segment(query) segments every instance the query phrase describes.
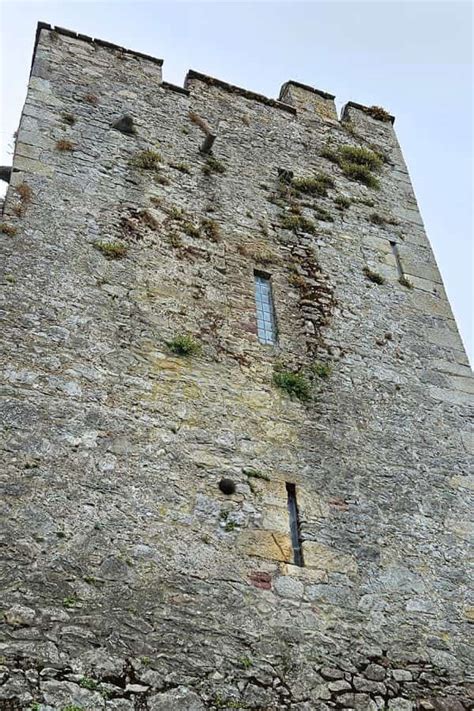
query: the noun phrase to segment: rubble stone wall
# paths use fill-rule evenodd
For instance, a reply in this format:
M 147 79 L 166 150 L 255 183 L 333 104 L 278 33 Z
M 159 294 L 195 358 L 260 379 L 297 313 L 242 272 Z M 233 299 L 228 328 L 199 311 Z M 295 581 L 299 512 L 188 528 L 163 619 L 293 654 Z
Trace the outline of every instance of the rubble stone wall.
M 473 380 L 390 118 L 350 103 L 339 121 L 331 95 L 288 81 L 275 101 L 190 71 L 184 89 L 162 82 L 161 61 L 44 25 L 39 28 L 27 96 L 16 141 L 12 175 L 1 220 L 3 311 L 3 500 L 0 707 L 6 711 L 198 711 L 224 709 L 323 711 L 330 709 L 463 711 L 471 707 L 469 625 L 474 618 L 467 580 L 472 444 L 467 420 Z M 257 338 L 254 271 L 271 276 L 278 327 L 278 345 L 262 346 Z M 293 565 L 286 482 L 296 485 L 304 566 Z M 368 171 L 347 168 L 346 145 L 378 157 Z M 303 400 L 276 386 L 275 373 L 293 376 L 305 390 Z M 234 481 L 235 493 L 226 496 L 218 486 L 223 477 Z M 177 354 L 183 337 L 197 352 Z M 213 152 L 199 150 L 208 138 Z

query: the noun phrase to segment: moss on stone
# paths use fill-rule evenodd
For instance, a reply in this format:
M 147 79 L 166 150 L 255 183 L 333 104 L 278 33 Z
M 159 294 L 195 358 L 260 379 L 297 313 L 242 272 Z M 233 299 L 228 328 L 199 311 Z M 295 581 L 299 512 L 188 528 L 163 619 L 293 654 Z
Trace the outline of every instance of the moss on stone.
M 354 163 L 344 162 L 339 163 L 342 171 L 345 176 L 354 180 L 360 182 L 373 189 L 380 190 L 380 184 L 378 180 L 367 166 Z
M 307 177 L 293 178 L 291 184 L 294 190 L 299 193 L 321 196 L 326 196 L 328 188 L 334 187 L 334 182 L 331 177 L 323 173 L 319 173 L 315 175 Z
M 372 282 L 380 285 L 385 283 L 385 279 L 383 276 L 378 273 L 373 271 L 368 267 L 364 267 L 363 272 L 367 279 Z
M 211 154 L 207 156 L 206 161 L 202 168 L 202 172 L 206 175 L 217 174 L 222 174 L 226 173 L 226 169 L 224 164 L 218 159 L 213 155 Z
M 283 216 L 280 223 L 282 228 L 295 231 L 299 231 L 306 232 L 312 234 L 316 234 L 316 227 L 315 223 L 311 220 L 301 215 L 295 214 L 288 214 Z
M 119 259 L 125 257 L 129 248 L 124 244 L 120 242 L 110 241 L 97 241 L 92 244 L 98 250 L 105 256 L 110 259 Z
M 161 160 L 161 155 L 156 151 L 152 149 L 147 149 L 138 153 L 131 159 L 130 163 L 133 167 L 146 170 L 153 170 L 157 169 L 159 164 Z

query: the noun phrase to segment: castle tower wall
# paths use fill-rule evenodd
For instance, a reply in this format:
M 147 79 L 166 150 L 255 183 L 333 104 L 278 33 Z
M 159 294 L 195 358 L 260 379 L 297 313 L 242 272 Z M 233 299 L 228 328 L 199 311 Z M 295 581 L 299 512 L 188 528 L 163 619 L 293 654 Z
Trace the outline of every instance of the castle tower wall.
M 467 581 L 473 441 L 467 425 L 474 381 L 428 240 L 391 117 L 349 102 L 339 122 L 331 95 L 288 81 L 276 101 L 191 71 L 183 89 L 162 81 L 161 61 L 73 33 L 40 24 L 27 96 L 16 142 L 12 176 L 2 216 L 3 373 L 4 549 L 1 701 L 6 709 L 112 709 L 116 711 L 199 711 L 222 708 L 317 710 L 337 709 L 469 709 L 469 625 L 474 617 Z M 270 278 L 279 343 L 265 346 L 259 340 L 255 298 L 255 274 Z M 296 492 L 298 534 L 304 565 L 296 565 L 287 500 Z M 375 163 L 356 177 L 344 146 L 365 150 Z M 218 487 L 223 478 L 236 484 L 230 496 Z M 200 150 L 209 136 L 214 136 L 211 153 Z

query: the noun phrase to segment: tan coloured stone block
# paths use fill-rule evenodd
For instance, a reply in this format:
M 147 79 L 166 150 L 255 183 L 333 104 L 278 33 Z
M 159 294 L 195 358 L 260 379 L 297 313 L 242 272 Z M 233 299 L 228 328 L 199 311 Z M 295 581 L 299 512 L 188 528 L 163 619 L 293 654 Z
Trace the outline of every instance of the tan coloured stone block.
M 329 514 L 329 505 L 323 498 L 301 487 L 297 488 L 298 503 L 300 515 L 300 518 L 304 520 L 313 520 L 327 517 Z
M 17 156 L 15 160 L 15 168 L 22 171 L 47 175 L 52 175 L 54 171 L 51 165 L 47 165 L 40 161 L 20 156 Z
M 303 544 L 303 555 L 306 567 L 321 569 L 330 572 L 339 572 L 349 574 L 353 574 L 357 573 L 357 564 L 353 556 L 338 551 L 323 544 L 310 541 L 305 541 Z
M 464 476 L 456 475 L 451 478 L 451 483 L 454 488 L 463 488 L 468 489 L 474 491 L 474 476 Z
M 263 501 L 265 505 L 271 505 L 283 508 L 287 506 L 287 495 L 286 486 L 284 481 L 274 480 L 268 482 L 263 480 L 259 480 L 258 485 L 262 485 L 263 489 L 262 493 L 263 497 Z
M 470 606 L 465 608 L 463 613 L 465 618 L 470 622 L 474 622 L 474 606 Z
M 302 567 L 286 563 L 280 563 L 279 568 L 280 575 L 286 575 L 297 578 L 306 583 L 312 584 L 316 582 L 327 582 L 328 577 L 327 572 L 321 569 L 311 568 L 305 566 Z
M 293 555 L 292 547 L 290 538 L 288 534 L 264 530 L 256 530 L 243 532 L 239 536 L 238 543 L 243 549 L 246 555 L 249 555 L 267 559 L 277 560 L 285 562 L 291 562 Z
M 287 507 L 277 506 L 269 506 L 264 508 L 263 525 L 266 530 L 274 531 L 278 531 L 283 533 L 287 533 L 289 529 L 289 519 Z

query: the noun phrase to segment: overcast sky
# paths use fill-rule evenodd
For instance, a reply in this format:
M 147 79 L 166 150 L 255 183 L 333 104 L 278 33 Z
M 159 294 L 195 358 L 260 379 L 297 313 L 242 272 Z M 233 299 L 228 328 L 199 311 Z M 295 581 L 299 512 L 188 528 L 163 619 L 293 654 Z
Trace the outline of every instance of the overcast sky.
M 11 136 L 16 129 L 25 95 L 37 20 L 41 20 L 165 59 L 164 79 L 181 85 L 189 67 L 275 98 L 282 83 L 291 78 L 334 94 L 339 107 L 349 99 L 367 105 L 382 105 L 397 117 L 395 126 L 409 169 L 425 223 L 464 342 L 474 363 L 472 311 L 473 295 L 472 152 L 472 6 L 470 2 L 392 2 L 378 1 L 322 2 L 153 2 L 39 1 L 0 0 L 1 42 L 1 164 L 11 163 Z

